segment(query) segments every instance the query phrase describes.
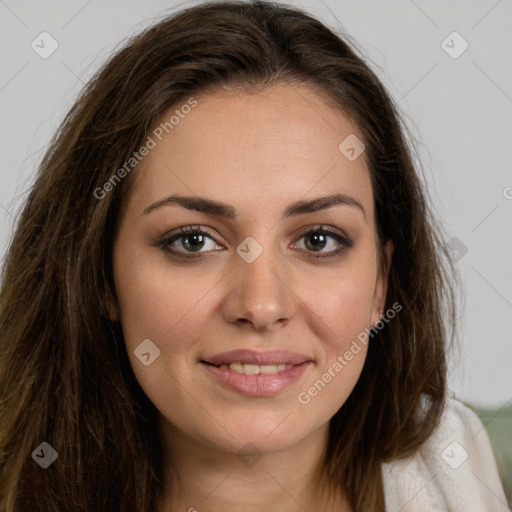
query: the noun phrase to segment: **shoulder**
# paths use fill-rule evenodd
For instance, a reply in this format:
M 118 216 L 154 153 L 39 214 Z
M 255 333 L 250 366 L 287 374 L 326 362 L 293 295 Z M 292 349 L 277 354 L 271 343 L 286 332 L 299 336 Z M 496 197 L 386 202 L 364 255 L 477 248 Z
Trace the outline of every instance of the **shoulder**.
M 474 411 L 454 398 L 448 398 L 438 427 L 415 454 L 407 458 L 382 464 L 382 473 L 387 512 L 484 512 L 505 512 L 509 511 L 490 442 L 484 426 Z

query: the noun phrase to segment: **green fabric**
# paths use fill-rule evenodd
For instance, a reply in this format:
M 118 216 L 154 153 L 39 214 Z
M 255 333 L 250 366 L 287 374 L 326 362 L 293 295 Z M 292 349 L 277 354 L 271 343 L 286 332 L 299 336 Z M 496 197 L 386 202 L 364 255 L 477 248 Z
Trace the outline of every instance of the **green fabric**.
M 469 407 L 478 415 L 485 427 L 490 439 L 496 459 L 508 502 L 512 511 L 512 405 L 494 409 L 485 409 L 466 404 Z

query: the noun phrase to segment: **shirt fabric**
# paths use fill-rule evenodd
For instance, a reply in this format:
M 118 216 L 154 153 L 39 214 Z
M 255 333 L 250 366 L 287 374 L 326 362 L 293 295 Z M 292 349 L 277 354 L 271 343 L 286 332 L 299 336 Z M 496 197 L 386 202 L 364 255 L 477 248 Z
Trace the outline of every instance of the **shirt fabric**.
M 382 464 L 382 471 L 386 512 L 510 512 L 499 475 L 496 462 L 487 432 L 475 412 L 454 398 L 447 398 L 447 404 L 438 427 L 416 453 L 407 458 Z

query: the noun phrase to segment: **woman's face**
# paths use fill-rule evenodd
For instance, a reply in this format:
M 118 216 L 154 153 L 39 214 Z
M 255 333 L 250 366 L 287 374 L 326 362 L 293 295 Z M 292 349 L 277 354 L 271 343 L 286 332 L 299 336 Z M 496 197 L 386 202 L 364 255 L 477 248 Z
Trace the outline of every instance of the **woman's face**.
M 305 86 L 279 85 L 255 94 L 224 89 L 198 96 L 172 108 L 162 116 L 162 123 L 179 114 L 163 129 L 156 126 L 150 136 L 155 144 L 133 175 L 133 185 L 124 208 L 114 250 L 114 271 L 119 310 L 112 315 L 122 323 L 128 355 L 138 382 L 160 413 L 160 420 L 167 432 L 235 453 L 250 443 L 263 453 L 286 449 L 321 430 L 349 396 L 362 370 L 367 348 L 357 337 L 378 320 L 383 311 L 387 278 L 378 271 L 372 188 L 364 156 L 354 137 L 362 138 L 357 126 Z M 179 236 L 183 227 L 194 231 Z

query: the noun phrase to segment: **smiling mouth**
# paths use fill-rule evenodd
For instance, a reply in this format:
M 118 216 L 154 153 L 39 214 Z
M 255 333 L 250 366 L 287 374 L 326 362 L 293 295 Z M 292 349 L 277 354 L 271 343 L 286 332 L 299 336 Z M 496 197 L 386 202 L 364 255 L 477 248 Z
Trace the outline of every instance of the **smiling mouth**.
M 296 365 L 290 364 L 278 364 L 274 365 L 268 364 L 261 365 L 255 364 L 233 363 L 229 364 L 224 363 L 217 365 L 203 361 L 205 363 L 219 368 L 220 370 L 231 371 L 238 374 L 253 375 L 263 374 L 272 375 L 286 370 Z
M 252 397 L 260 397 L 276 395 L 299 380 L 313 362 L 311 357 L 284 350 L 268 350 L 264 352 L 246 349 L 239 349 L 213 355 L 199 361 L 210 374 L 214 376 L 221 385 L 230 390 Z
M 199 361 L 204 367 L 226 389 L 251 397 L 267 397 L 275 395 L 297 382 L 307 370 L 312 363 L 311 357 L 280 350 L 261 352 L 241 349 L 219 354 Z

